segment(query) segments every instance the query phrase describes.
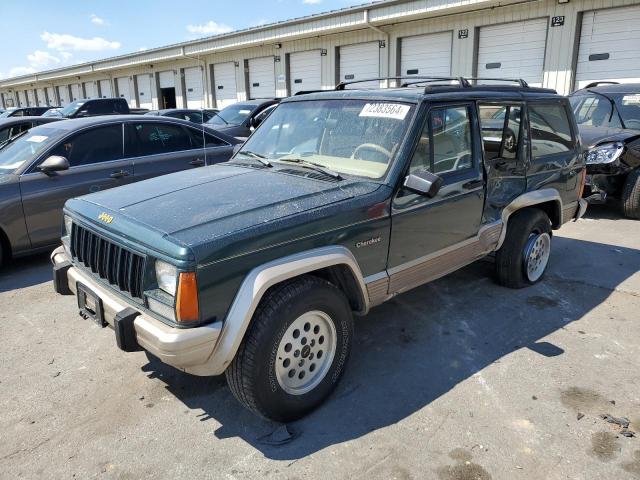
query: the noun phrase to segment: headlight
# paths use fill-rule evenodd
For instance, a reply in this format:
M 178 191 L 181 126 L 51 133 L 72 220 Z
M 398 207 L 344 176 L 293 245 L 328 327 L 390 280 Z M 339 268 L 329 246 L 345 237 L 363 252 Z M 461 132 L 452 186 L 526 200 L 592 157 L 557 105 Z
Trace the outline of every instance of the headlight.
M 67 236 L 71 235 L 72 227 L 73 223 L 72 218 L 67 215 L 64 215 L 64 235 Z
M 622 154 L 624 150 L 624 145 L 619 142 L 598 146 L 588 151 L 586 158 L 586 164 L 609 164 L 615 162 Z
M 158 287 L 170 295 L 175 296 L 177 283 L 178 272 L 176 267 L 167 263 L 157 260 L 155 264 L 156 277 L 158 285 Z

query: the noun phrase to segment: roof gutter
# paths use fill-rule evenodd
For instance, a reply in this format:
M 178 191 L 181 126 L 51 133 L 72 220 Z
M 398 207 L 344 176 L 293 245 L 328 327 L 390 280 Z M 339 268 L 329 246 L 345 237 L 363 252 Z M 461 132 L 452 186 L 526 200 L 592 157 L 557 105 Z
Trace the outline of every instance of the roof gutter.
M 390 63 L 390 33 L 386 32 L 380 28 L 372 24 L 370 20 L 370 10 L 366 8 L 363 12 L 363 17 L 365 25 L 369 28 L 385 37 L 385 47 L 387 54 L 386 64 L 389 69 L 391 68 Z M 387 72 L 384 75 L 384 72 L 380 72 L 381 76 L 390 77 L 392 76 L 391 72 Z M 390 81 L 386 80 L 384 82 L 384 87 L 389 87 L 388 82 Z

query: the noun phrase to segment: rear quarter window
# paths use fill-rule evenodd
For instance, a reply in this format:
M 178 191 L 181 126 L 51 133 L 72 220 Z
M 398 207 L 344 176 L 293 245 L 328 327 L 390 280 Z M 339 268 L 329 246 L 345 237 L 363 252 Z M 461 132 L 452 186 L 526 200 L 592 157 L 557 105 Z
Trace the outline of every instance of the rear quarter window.
M 531 143 L 532 157 L 536 159 L 567 152 L 573 150 L 575 143 L 567 110 L 563 104 L 535 104 L 529 104 L 529 120 L 531 135 Z

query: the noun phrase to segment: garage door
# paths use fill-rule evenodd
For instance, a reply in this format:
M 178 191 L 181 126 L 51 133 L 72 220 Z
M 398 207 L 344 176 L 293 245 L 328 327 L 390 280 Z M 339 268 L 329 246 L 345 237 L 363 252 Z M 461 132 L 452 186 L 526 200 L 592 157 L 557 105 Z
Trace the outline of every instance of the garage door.
M 378 41 L 353 45 L 340 47 L 339 76 L 341 82 L 374 78 L 380 77 L 380 49 Z M 368 82 L 355 85 L 349 88 L 375 87 L 379 86 L 379 82 Z
M 477 77 L 514 78 L 521 78 L 527 81 L 531 86 L 542 86 L 543 72 L 548 19 L 544 19 L 529 20 L 498 25 L 481 27 L 479 43 L 477 73 Z
M 151 75 L 147 74 L 137 75 L 136 79 L 138 91 L 139 108 L 149 109 L 153 109 L 153 99 L 152 88 Z
M 100 96 L 103 98 L 111 98 L 113 97 L 113 93 L 111 88 L 111 84 L 110 80 L 100 80 L 99 82 L 100 92 Z
M 54 87 L 48 87 L 47 86 L 46 91 L 47 98 L 46 98 L 48 107 L 49 106 L 56 106 L 58 103 L 56 98 L 55 93 Z
M 320 50 L 314 50 L 312 51 L 291 53 L 289 57 L 289 72 L 290 92 L 293 95 L 300 91 L 321 90 L 321 57 Z
M 607 80 L 625 82 L 640 82 L 640 6 L 598 10 L 583 13 L 579 52 L 576 73 L 576 87 L 581 88 L 592 81 Z
M 85 82 L 84 85 L 84 90 L 85 94 L 84 97 L 88 99 L 95 98 L 97 98 L 97 94 L 96 87 L 94 83 L 95 82 Z
M 82 98 L 82 95 L 80 91 L 80 87 L 79 84 L 72 84 L 71 87 L 72 101 L 74 101 Z
M 128 77 L 122 77 L 116 79 L 118 95 L 121 98 L 125 98 L 130 106 L 133 106 L 131 91 L 130 85 Z
M 37 102 L 38 106 L 46 106 L 47 104 L 44 89 L 38 89 L 36 90 L 37 98 Z
M 69 103 L 70 103 L 69 99 L 68 88 L 67 86 L 58 86 L 57 88 L 60 102 L 60 106 L 65 106 Z
M 249 93 L 251 99 L 262 98 L 271 98 L 275 97 L 275 68 L 274 57 L 268 57 L 257 58 L 248 60 L 249 70 Z
M 18 102 L 20 107 L 26 107 L 27 105 L 25 93 L 22 91 L 18 91 Z
M 164 71 L 159 73 L 159 83 L 161 89 L 168 88 L 175 88 L 175 79 L 174 70 Z
M 424 35 L 401 38 L 401 76 L 413 76 L 413 75 L 438 77 L 443 76 L 450 76 L 451 72 L 452 31 L 434 34 Z
M 213 68 L 214 90 L 215 99 L 217 108 L 220 109 L 237 102 L 236 68 L 234 62 L 227 62 L 225 63 L 215 64 Z
M 193 67 L 184 69 L 186 96 L 186 108 L 194 108 L 196 109 L 203 108 L 204 104 L 204 94 L 202 74 L 202 69 L 199 67 Z

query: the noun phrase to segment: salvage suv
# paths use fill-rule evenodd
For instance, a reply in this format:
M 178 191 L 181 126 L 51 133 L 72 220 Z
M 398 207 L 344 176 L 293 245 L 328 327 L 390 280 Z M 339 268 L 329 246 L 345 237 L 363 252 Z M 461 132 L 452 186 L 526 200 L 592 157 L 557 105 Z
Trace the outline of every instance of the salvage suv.
M 76 296 L 81 316 L 115 329 L 115 342 L 124 351 L 144 350 L 182 371 L 203 376 L 226 374 L 231 391 L 242 404 L 260 415 L 283 422 L 298 418 L 323 402 L 343 375 L 353 340 L 353 314 L 361 315 L 398 294 L 445 275 L 494 252 L 497 282 L 517 289 L 541 280 L 550 256 L 552 231 L 583 214 L 587 203 L 580 198 L 584 180 L 584 165 L 577 128 L 568 100 L 550 90 L 529 87 L 523 82 L 505 86 L 480 85 L 475 79 L 414 79 L 399 87 L 368 90 L 342 84 L 335 91 L 303 95 L 284 100 L 227 163 L 167 176 L 67 201 L 63 245 L 52 254 L 56 292 Z M 502 108 L 506 110 L 501 128 L 492 116 Z

